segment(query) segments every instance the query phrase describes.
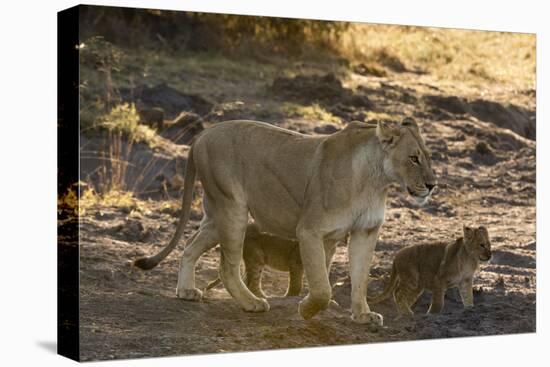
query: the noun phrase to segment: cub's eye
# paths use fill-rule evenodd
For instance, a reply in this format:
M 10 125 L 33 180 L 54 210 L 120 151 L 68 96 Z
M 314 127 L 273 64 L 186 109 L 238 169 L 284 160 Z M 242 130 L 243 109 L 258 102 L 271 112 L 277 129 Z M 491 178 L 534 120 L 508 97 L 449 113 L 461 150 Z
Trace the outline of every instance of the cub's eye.
M 415 164 L 419 164 L 419 160 L 418 156 L 410 156 L 410 160 Z
M 485 248 L 486 247 L 484 243 L 481 243 L 480 246 L 481 248 Z

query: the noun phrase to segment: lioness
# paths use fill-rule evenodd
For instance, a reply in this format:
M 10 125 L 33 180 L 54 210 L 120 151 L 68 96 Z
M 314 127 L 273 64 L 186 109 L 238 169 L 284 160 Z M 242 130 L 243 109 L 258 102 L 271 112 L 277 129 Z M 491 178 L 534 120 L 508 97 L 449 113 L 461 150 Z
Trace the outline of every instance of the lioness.
M 199 229 L 183 252 L 178 278 L 177 297 L 188 300 L 199 300 L 203 293 L 195 287 L 195 264 L 201 254 L 220 243 L 221 249 L 220 276 L 227 290 L 245 311 L 267 311 L 270 307 L 265 299 L 256 297 L 247 289 L 240 276 L 243 241 L 249 214 L 264 232 L 299 241 L 301 257 L 309 286 L 309 294 L 300 302 L 299 311 L 303 318 L 309 319 L 328 306 L 331 299 L 331 288 L 325 264 L 324 240 L 338 240 L 350 234 L 349 253 L 352 288 L 352 319 L 357 322 L 382 324 L 382 316 L 369 310 L 366 300 L 366 290 L 371 261 L 379 230 L 384 220 L 386 196 L 389 185 L 394 182 L 400 183 L 420 203 L 424 203 L 430 196 L 436 184 L 429 153 L 414 119 L 406 118 L 397 127 L 381 121 L 376 125 L 352 122 L 339 132 L 326 136 L 309 136 L 260 122 L 239 120 L 214 124 L 199 134 L 190 149 L 186 169 L 181 215 L 174 236 L 168 245 L 156 255 L 136 260 L 135 265 L 146 270 L 154 267 L 174 249 L 179 241 L 189 218 L 195 178 L 199 176 L 204 192 L 203 204 L 204 216 Z
M 437 313 L 442 310 L 444 303 L 444 296 L 447 288 L 459 287 L 460 294 L 465 307 L 473 306 L 472 279 L 480 261 L 488 261 L 491 257 L 491 246 L 487 229 L 483 226 L 475 229 L 463 226 L 463 236 L 450 243 L 423 244 L 406 247 L 397 252 L 394 258 L 390 280 L 382 293 L 375 297 L 368 297 L 369 303 L 374 304 L 380 302 L 389 297 L 392 293 L 400 315 L 413 315 L 411 307 L 426 289 L 432 292 L 432 299 L 428 313 Z
M 263 292 L 261 286 L 261 279 L 263 270 L 265 266 L 281 271 L 289 272 L 289 283 L 285 297 L 292 296 L 298 296 L 302 290 L 303 276 L 303 267 L 300 255 L 299 245 L 298 241 L 285 239 L 266 233 L 262 233 L 256 224 L 249 224 L 247 227 L 243 247 L 243 259 L 245 267 L 244 281 L 249 290 L 256 296 L 262 298 L 267 298 Z M 325 245 L 326 265 L 329 273 L 332 259 L 336 250 L 336 241 L 326 241 Z M 205 290 L 212 289 L 221 283 L 221 279 L 218 278 L 208 284 Z

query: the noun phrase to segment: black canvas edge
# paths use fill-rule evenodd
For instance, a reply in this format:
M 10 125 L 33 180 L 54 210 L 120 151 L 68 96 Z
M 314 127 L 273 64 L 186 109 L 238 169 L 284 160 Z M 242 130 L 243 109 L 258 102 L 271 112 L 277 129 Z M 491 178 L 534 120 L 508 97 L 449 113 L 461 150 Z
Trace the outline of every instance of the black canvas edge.
M 57 13 L 57 98 L 58 118 L 57 122 L 58 184 L 58 198 L 65 194 L 71 186 L 78 191 L 79 171 L 79 54 L 77 46 L 79 45 L 79 5 Z M 78 210 L 75 211 L 74 216 L 68 215 L 66 211 L 58 210 L 57 277 L 57 353 L 68 358 L 80 361 L 79 314 L 79 225 Z

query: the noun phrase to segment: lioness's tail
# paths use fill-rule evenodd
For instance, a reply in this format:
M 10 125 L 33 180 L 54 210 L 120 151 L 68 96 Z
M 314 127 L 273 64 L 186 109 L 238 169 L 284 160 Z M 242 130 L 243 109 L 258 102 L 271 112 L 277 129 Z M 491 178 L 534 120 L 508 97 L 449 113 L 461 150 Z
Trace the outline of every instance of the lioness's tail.
M 371 304 L 376 304 L 388 298 L 392 293 L 397 285 L 398 279 L 397 273 L 395 265 L 393 265 L 389 281 L 382 293 L 377 296 L 367 296 L 368 303 Z
M 184 192 L 182 200 L 182 207 L 181 212 L 175 233 L 167 246 L 154 256 L 140 258 L 134 261 L 134 265 L 142 269 L 147 270 L 154 268 L 161 261 L 170 254 L 177 245 L 183 233 L 190 216 L 192 202 L 194 189 L 194 184 L 196 176 L 196 170 L 193 159 L 193 145 L 189 151 L 184 180 Z

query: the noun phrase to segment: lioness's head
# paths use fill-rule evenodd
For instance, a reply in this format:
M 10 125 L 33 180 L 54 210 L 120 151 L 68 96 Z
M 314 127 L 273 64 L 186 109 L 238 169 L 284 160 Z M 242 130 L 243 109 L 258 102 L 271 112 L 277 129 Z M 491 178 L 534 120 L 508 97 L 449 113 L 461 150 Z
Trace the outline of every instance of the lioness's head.
M 464 241 L 466 248 L 471 255 L 476 258 L 482 261 L 487 261 L 492 257 L 491 250 L 491 244 L 489 238 L 488 232 L 486 227 L 481 226 L 477 228 L 472 228 L 467 226 L 463 226 Z
M 380 121 L 377 126 L 376 133 L 384 151 L 387 155 L 384 166 L 387 175 L 402 185 L 410 195 L 414 197 L 419 204 L 424 204 L 431 195 L 437 183 L 435 175 L 431 166 L 431 162 L 430 153 L 426 147 L 417 124 L 412 118 L 407 117 L 397 126 L 391 126 L 384 122 Z

